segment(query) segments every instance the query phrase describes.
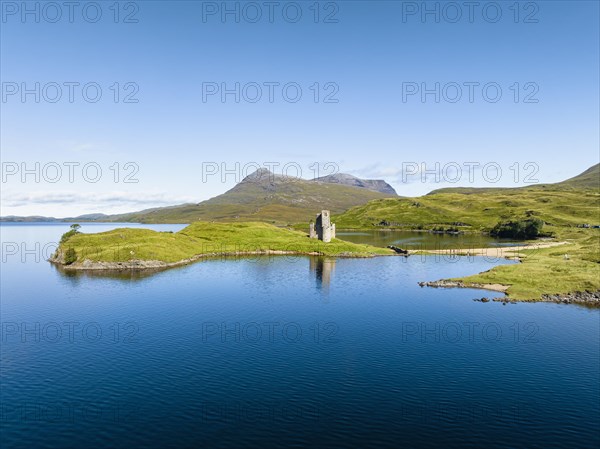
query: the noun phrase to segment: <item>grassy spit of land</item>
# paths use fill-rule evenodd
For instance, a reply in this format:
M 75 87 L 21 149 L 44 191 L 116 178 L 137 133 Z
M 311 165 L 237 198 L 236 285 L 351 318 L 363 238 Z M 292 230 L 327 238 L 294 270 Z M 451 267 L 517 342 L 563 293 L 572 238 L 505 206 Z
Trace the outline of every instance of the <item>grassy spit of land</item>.
M 82 270 L 104 269 L 108 270 L 125 269 L 163 268 L 186 264 L 205 257 L 266 254 L 320 255 L 338 257 L 371 257 L 381 255 L 394 255 L 392 251 L 388 249 L 356 244 L 336 239 L 326 244 L 318 240 L 308 238 L 306 233 L 277 227 L 270 224 L 254 222 L 240 223 L 218 223 L 196 222 L 178 232 L 160 232 L 144 229 L 121 228 L 106 232 L 92 234 L 76 233 L 61 243 L 50 261 L 69 269 Z
M 461 255 L 514 258 L 522 263 L 497 266 L 490 270 L 475 275 L 422 283 L 425 285 L 437 287 L 470 287 L 487 289 L 505 293 L 509 300 L 527 301 L 588 302 L 600 303 L 600 281 L 600 231 L 580 229 L 560 232 L 566 240 L 538 244 L 530 242 L 528 246 L 513 248 L 495 248 L 471 249 L 463 251 L 452 250 L 453 254 Z M 433 253 L 444 252 L 443 250 L 428 252 Z
M 600 289 L 600 231 L 596 229 L 585 230 L 581 229 L 574 230 L 564 229 L 559 232 L 561 239 L 558 245 L 540 245 L 531 249 L 520 249 L 506 257 L 517 256 L 522 263 L 511 265 L 501 265 L 482 273 L 452 280 L 468 284 L 495 284 L 505 286 L 505 292 L 511 300 L 529 301 L 550 300 L 556 301 L 565 300 L 574 295 L 574 302 L 597 302 Z M 581 296 L 582 301 L 577 301 L 576 296 Z M 585 292 L 596 295 L 591 296 Z

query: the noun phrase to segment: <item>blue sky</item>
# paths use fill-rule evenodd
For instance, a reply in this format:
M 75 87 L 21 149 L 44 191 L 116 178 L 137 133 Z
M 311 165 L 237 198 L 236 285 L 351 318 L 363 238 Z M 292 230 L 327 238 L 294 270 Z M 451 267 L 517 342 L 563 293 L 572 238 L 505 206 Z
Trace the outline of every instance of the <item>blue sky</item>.
M 271 20 L 264 2 L 225 2 L 228 9 L 240 8 L 239 23 L 233 13 L 221 17 L 221 2 L 120 2 L 116 24 L 114 2 L 99 2 L 102 17 L 92 24 L 97 11 L 78 2 L 71 20 L 65 6 L 56 22 L 57 10 L 46 2 L 28 2 L 29 9 L 40 13 L 22 16 L 21 2 L 2 2 L 1 57 L 2 98 L 0 123 L 3 170 L 1 214 L 67 216 L 93 212 L 116 213 L 207 199 L 232 187 L 255 164 L 276 163 L 274 173 L 281 173 L 286 163 L 292 176 L 299 166 L 303 178 L 313 178 L 316 162 L 324 175 L 333 169 L 363 177 L 387 179 L 401 195 L 419 195 L 446 185 L 491 186 L 525 185 L 525 181 L 555 182 L 575 175 L 599 161 L 599 3 L 595 1 L 537 2 L 485 2 L 470 12 L 463 2 L 427 2 L 427 8 L 440 13 L 422 16 L 423 2 L 342 1 L 317 3 L 319 14 L 316 18 L 314 2 L 278 2 Z M 203 163 L 236 170 L 235 174 L 203 176 Z M 240 102 L 233 95 L 205 94 L 210 87 L 234 89 L 240 84 Z M 439 82 L 439 102 L 433 92 L 421 98 L 421 88 L 435 91 Z M 39 82 L 39 103 L 33 93 L 21 96 L 23 88 L 35 91 Z M 424 180 L 414 167 L 431 171 Z M 92 103 L 98 85 L 103 97 Z M 69 83 L 73 83 L 73 102 L 69 102 Z M 303 95 L 292 103 L 298 85 Z M 253 103 L 259 85 L 263 97 Z M 256 23 L 251 23 L 259 9 L 262 15 Z M 138 23 L 124 23 L 127 14 Z M 469 177 L 469 163 L 478 164 Z M 23 167 L 33 172 L 22 179 Z M 269 86 L 272 82 L 273 102 L 269 101 Z M 492 167 L 485 177 L 480 167 Z M 63 95 L 55 101 L 58 84 Z M 463 93 L 457 101 L 457 85 Z M 498 86 L 503 96 L 495 98 Z M 441 175 L 437 184 L 433 171 Z

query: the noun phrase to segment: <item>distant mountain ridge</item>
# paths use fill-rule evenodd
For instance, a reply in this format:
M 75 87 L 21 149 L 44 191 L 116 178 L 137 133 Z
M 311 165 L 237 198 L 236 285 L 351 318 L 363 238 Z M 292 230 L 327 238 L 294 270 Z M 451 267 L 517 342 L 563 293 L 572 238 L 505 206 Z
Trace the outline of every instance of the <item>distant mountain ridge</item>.
M 92 214 L 86 214 L 75 217 L 69 217 L 61 218 L 42 216 L 16 216 L 12 215 L 8 216 L 0 217 L 0 222 L 62 222 L 85 221 L 103 221 L 112 217 L 108 215 L 100 213 L 94 213 Z
M 391 195 L 397 195 L 397 193 L 393 187 L 383 180 L 365 180 L 349 174 L 340 173 L 325 176 L 314 179 L 315 182 L 319 182 L 344 185 L 358 187 Z

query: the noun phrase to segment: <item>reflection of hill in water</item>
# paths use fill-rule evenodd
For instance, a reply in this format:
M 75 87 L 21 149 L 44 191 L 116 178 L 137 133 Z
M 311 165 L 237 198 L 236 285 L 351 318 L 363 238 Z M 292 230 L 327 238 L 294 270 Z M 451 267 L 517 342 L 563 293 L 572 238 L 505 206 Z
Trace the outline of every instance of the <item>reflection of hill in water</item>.
M 320 257 L 310 257 L 309 262 L 309 266 L 311 273 L 314 273 L 316 281 L 316 285 L 318 289 L 328 290 L 331 281 L 331 277 L 335 267 L 336 260 L 328 258 Z

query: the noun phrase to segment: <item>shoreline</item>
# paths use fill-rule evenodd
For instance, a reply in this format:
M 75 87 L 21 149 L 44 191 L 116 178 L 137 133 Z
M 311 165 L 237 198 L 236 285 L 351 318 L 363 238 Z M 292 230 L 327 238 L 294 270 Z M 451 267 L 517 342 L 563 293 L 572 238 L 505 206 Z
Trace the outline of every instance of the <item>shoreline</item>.
M 457 281 L 442 279 L 443 280 L 424 282 L 418 282 L 419 287 L 444 288 L 467 288 L 487 290 L 505 294 L 505 297 L 500 297 L 492 298 L 491 301 L 506 303 L 522 303 L 541 302 L 567 304 L 574 304 L 590 306 L 596 308 L 600 308 L 600 290 L 596 291 L 577 291 L 568 293 L 542 294 L 541 299 L 519 300 L 514 299 L 507 296 L 506 291 L 510 286 L 498 284 L 466 283 L 462 281 Z M 485 303 L 490 301 L 488 298 L 475 298 L 474 301 L 483 302 Z
M 419 287 L 446 288 L 468 288 L 488 290 L 506 294 L 506 292 L 510 286 L 501 284 L 494 284 L 472 283 L 465 283 L 462 281 L 455 281 L 447 279 L 443 279 L 435 281 L 426 281 L 418 282 Z
M 459 256 L 478 256 L 499 258 L 503 258 L 513 260 L 519 260 L 521 259 L 519 255 L 514 253 L 526 250 L 536 250 L 560 246 L 570 243 L 566 241 L 561 241 L 559 242 L 554 242 L 532 243 L 515 246 L 502 246 L 482 248 L 467 248 L 463 249 L 455 248 L 451 248 L 439 250 L 418 250 L 413 253 L 430 254 L 449 254 Z
M 320 252 L 310 252 L 279 250 L 261 250 L 257 251 L 229 251 L 198 254 L 188 258 L 172 262 L 166 262 L 158 260 L 150 260 L 134 259 L 129 261 L 119 262 L 95 261 L 87 259 L 81 262 L 76 262 L 72 264 L 65 264 L 58 255 L 50 258 L 49 262 L 66 270 L 76 271 L 93 270 L 152 270 L 183 266 L 200 260 L 221 257 L 280 255 L 313 256 L 348 258 L 369 258 L 381 256 L 397 256 L 402 255 L 397 253 L 381 254 L 340 253 L 335 255 L 326 255 Z M 466 250 L 462 249 L 438 250 L 408 250 L 409 255 L 422 254 L 426 255 L 445 254 L 449 253 L 458 256 L 491 256 L 490 252 L 501 252 L 492 257 L 501 257 L 520 260 L 521 259 L 507 254 L 527 249 L 536 249 L 556 246 L 568 243 L 569 242 L 549 242 L 536 245 L 524 246 L 478 248 Z M 449 280 L 440 280 L 422 283 L 428 286 L 435 287 L 460 287 L 460 285 L 449 285 L 463 283 Z M 479 288 L 503 292 L 509 287 L 498 284 L 479 284 Z
M 506 303 L 531 302 L 545 302 L 563 304 L 575 304 L 589 306 L 596 308 L 600 306 L 600 291 L 574 291 L 567 293 L 549 293 L 541 294 L 539 298 L 525 299 L 514 299 L 509 296 L 508 290 L 512 285 L 496 283 L 472 282 L 465 282 L 462 278 L 456 279 L 441 279 L 434 281 L 422 281 L 417 284 L 422 287 L 441 288 L 469 288 L 492 291 L 505 295 L 494 299 L 484 298 L 473 300 L 483 302 L 493 301 Z M 474 248 L 467 251 L 461 249 L 420 251 L 421 254 L 450 254 L 458 256 L 477 256 L 503 258 L 521 262 L 522 256 L 520 252 L 524 250 L 533 250 L 557 247 L 571 243 L 566 241 L 545 242 L 519 246 L 510 246 L 490 248 Z
M 325 255 L 319 252 L 304 252 L 280 250 L 262 250 L 260 251 L 240 251 L 199 254 L 192 257 L 173 262 L 167 262 L 156 260 L 145 260 L 137 259 L 124 262 L 111 262 L 86 260 L 67 265 L 62 262 L 58 257 L 48 259 L 49 262 L 58 266 L 67 271 L 100 271 L 151 270 L 164 269 L 187 265 L 202 259 L 222 257 L 280 255 L 315 256 L 349 258 L 370 258 L 380 256 L 386 256 L 386 254 L 362 254 L 342 253 L 335 255 Z M 556 246 L 568 243 L 569 242 L 549 242 L 536 245 L 526 246 L 495 247 L 470 249 L 466 251 L 462 249 L 440 250 L 409 250 L 409 255 L 418 254 L 445 254 L 449 252 L 458 256 L 491 256 L 490 252 L 500 250 L 500 255 L 497 254 L 493 257 L 500 257 L 511 258 L 507 253 L 528 249 L 535 249 Z M 505 292 L 508 286 L 485 284 L 478 284 L 482 286 L 476 288 Z M 426 283 L 428 287 L 452 287 L 446 283 L 455 281 L 440 280 Z M 401 254 L 390 252 L 389 256 L 397 256 Z
M 51 258 L 47 261 L 66 271 L 130 271 L 159 270 L 188 265 L 203 259 L 209 260 L 222 257 L 226 258 L 233 257 L 260 256 L 286 256 L 317 257 L 340 258 L 369 258 L 391 256 L 398 256 L 392 252 L 389 254 L 363 254 L 341 253 L 337 255 L 327 255 L 317 252 L 305 252 L 278 250 L 262 250 L 260 251 L 239 251 L 201 254 L 185 259 L 173 262 L 167 262 L 156 260 L 142 260 L 138 259 L 125 262 L 110 262 L 86 260 L 67 265 L 56 258 Z
M 171 262 L 156 260 L 133 259 L 126 261 L 95 261 L 87 259 L 66 265 L 60 251 L 47 260 L 64 272 L 94 272 L 98 274 L 136 272 L 141 273 L 156 272 L 191 264 L 201 260 L 209 260 L 219 258 L 245 258 L 253 256 L 286 256 L 309 257 L 350 258 L 371 258 L 379 256 L 406 256 L 392 251 L 384 254 L 344 251 L 334 254 L 327 254 L 321 251 L 266 250 L 244 251 L 232 251 L 221 251 L 197 254 L 187 258 Z M 474 299 L 483 302 L 496 301 L 506 303 L 511 302 L 546 302 L 587 305 L 595 308 L 600 306 L 600 291 L 575 291 L 567 293 L 545 293 L 536 298 L 524 298 L 516 299 L 509 296 L 508 291 L 513 284 L 477 282 L 466 282 L 461 279 L 440 279 L 440 280 L 417 282 L 421 287 L 442 288 L 469 288 L 496 292 L 504 296 L 491 299 L 486 298 Z M 534 251 L 539 249 L 556 247 L 571 243 L 567 241 L 555 241 L 531 242 L 522 245 L 512 246 L 461 249 L 431 250 L 410 250 L 408 255 L 429 255 L 444 254 L 453 256 L 472 257 L 489 257 L 511 259 L 521 262 L 522 256 L 521 251 Z
M 495 283 L 466 282 L 462 280 L 448 279 L 442 279 L 434 281 L 422 281 L 417 284 L 422 287 L 441 288 L 471 288 L 492 291 L 503 294 L 503 297 L 492 298 L 492 301 L 505 303 L 532 302 L 543 302 L 567 304 L 575 304 L 589 306 L 596 308 L 600 307 L 600 291 L 574 291 L 566 293 L 546 293 L 535 299 L 515 299 L 510 297 L 507 292 L 511 285 Z M 458 256 L 476 256 L 493 257 L 521 261 L 521 257 L 518 253 L 524 250 L 532 250 L 556 247 L 571 243 L 566 241 L 540 243 L 531 245 L 472 249 L 466 252 L 460 249 L 450 250 L 450 254 Z M 423 250 L 420 254 L 448 254 L 449 250 L 433 250 L 429 251 Z M 488 297 L 474 300 L 482 302 L 489 302 Z

